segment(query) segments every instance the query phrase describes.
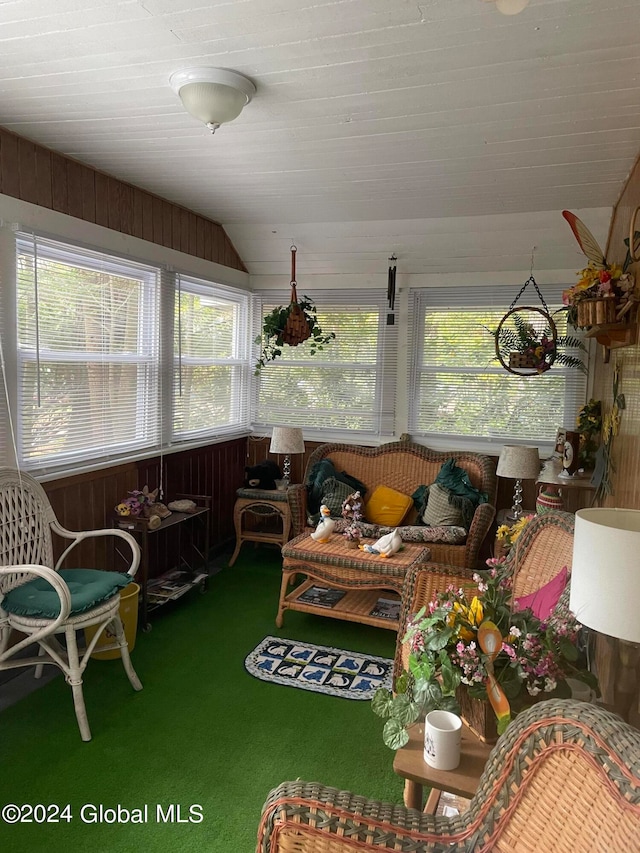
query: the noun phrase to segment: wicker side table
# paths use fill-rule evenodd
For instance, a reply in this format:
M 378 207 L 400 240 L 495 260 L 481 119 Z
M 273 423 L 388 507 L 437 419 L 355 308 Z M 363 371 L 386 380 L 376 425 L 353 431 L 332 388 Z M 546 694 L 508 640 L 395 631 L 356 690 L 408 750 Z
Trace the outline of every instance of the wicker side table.
M 235 549 L 228 565 L 232 567 L 238 556 L 242 543 L 248 541 L 276 544 L 281 547 L 289 540 L 291 528 L 291 516 L 286 491 L 241 488 L 236 491 L 237 496 L 234 508 L 234 523 L 236 535 L 236 542 Z M 260 525 L 260 521 L 275 521 L 281 529 L 275 531 L 264 525 Z

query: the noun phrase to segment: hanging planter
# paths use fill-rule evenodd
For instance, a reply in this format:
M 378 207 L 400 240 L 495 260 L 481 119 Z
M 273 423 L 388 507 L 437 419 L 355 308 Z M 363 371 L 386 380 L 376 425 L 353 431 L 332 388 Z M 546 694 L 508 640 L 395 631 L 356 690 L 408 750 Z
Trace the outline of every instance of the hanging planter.
M 261 348 L 261 354 L 255 368 L 256 375 L 269 362 L 281 356 L 283 346 L 294 347 L 310 339 L 309 355 L 313 355 L 336 337 L 335 333 L 325 334 L 318 323 L 315 304 L 309 297 L 305 296 L 298 300 L 296 286 L 296 255 L 297 249 L 294 244 L 291 248 L 291 295 L 288 307 L 278 306 L 263 318 L 262 334 L 254 340 Z
M 505 370 L 518 376 L 529 377 L 543 374 L 549 370 L 556 361 L 566 367 L 575 367 L 586 373 L 585 365 L 580 358 L 561 351 L 567 347 L 584 351 L 584 345 L 578 338 L 558 335 L 557 328 L 532 274 L 512 303 L 495 330 L 486 329 L 495 338 L 495 356 Z M 542 307 L 532 306 L 516 306 L 518 301 L 530 283 L 534 285 Z

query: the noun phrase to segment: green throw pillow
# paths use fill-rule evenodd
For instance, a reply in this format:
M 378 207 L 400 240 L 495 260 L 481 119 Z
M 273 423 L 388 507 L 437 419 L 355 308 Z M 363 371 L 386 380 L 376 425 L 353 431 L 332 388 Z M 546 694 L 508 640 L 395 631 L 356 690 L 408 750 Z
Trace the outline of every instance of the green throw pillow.
M 422 519 L 425 524 L 435 527 L 442 526 L 450 526 L 467 527 L 463 522 L 463 512 L 459 507 L 450 502 L 450 492 L 445 488 L 436 482 L 429 489 L 427 504 Z
M 120 590 L 133 581 L 131 575 L 91 569 L 62 569 L 58 574 L 66 582 L 71 594 L 71 615 L 79 614 L 114 596 Z M 5 611 L 18 615 L 37 618 L 56 618 L 60 613 L 60 599 L 58 594 L 47 580 L 39 576 L 8 592 L 0 604 Z
M 348 496 L 354 492 L 353 488 L 348 484 L 341 481 L 334 477 L 328 477 L 323 484 L 323 493 L 321 503 L 325 505 L 330 509 L 330 513 L 332 517 L 340 518 L 342 514 L 342 505 Z

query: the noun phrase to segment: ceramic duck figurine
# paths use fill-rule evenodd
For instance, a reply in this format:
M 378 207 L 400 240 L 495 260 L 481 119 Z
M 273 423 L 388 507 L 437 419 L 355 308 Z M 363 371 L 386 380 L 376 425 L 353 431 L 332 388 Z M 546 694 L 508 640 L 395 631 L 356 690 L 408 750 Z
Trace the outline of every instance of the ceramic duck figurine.
M 360 549 L 373 554 L 377 554 L 385 558 L 391 556 L 397 552 L 402 545 L 402 540 L 397 528 L 392 531 L 382 536 L 372 545 L 361 545 Z
M 328 541 L 335 528 L 336 524 L 335 520 L 330 517 L 330 510 L 324 503 L 320 508 L 320 512 L 321 516 L 314 532 L 310 534 L 312 539 L 323 544 Z

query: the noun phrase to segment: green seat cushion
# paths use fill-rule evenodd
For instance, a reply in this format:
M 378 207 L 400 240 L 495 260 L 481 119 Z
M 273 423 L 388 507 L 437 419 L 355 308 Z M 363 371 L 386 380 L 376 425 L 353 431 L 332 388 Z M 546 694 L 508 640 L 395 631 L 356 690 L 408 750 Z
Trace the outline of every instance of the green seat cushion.
M 82 613 L 109 599 L 132 581 L 132 577 L 127 574 L 90 569 L 64 569 L 58 573 L 68 586 L 71 594 L 71 606 L 70 615 Z M 6 611 L 16 615 L 37 618 L 56 618 L 60 613 L 60 598 L 51 584 L 43 577 L 37 577 L 10 591 L 1 602 L 1 607 Z

